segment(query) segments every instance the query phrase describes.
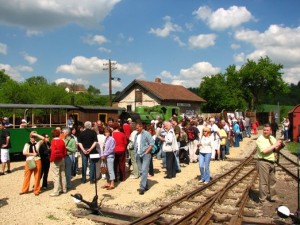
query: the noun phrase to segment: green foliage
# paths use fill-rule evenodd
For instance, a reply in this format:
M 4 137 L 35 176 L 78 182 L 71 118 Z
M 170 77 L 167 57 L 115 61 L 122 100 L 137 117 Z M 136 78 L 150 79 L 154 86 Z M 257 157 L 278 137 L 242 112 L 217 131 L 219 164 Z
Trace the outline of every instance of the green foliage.
M 296 142 L 288 142 L 287 145 L 288 150 L 293 154 L 298 156 L 298 155 L 300 151 L 300 144 Z
M 100 93 L 100 89 L 95 88 L 95 87 L 91 85 L 89 86 L 87 92 L 88 90 L 88 93 L 96 95 L 100 95 L 101 91 Z
M 17 82 L 11 79 L 2 69 L 0 72 L 0 86 L 1 90 L 0 95 L 0 103 L 19 104 L 41 104 L 64 105 L 71 105 L 71 98 L 74 98 L 74 104 L 87 106 L 92 105 L 98 106 L 100 105 L 104 106 L 108 106 L 108 96 L 103 96 L 105 97 L 100 96 L 100 90 L 92 86 L 89 87 L 88 92 L 81 92 L 76 95 L 76 90 L 83 89 L 82 85 L 72 84 L 71 85 L 65 84 L 60 84 L 58 85 L 54 83 L 49 84 L 45 78 L 41 76 L 37 76 L 31 77 L 27 79 L 23 82 Z M 45 110 L 37 110 L 35 115 L 43 114 Z M 5 115 L 8 113 L 7 110 L 1 110 L 0 115 Z M 68 87 L 70 91 L 68 93 L 65 88 Z M 20 111 L 20 115 L 25 112 Z
M 275 64 L 267 57 L 261 58 L 256 62 L 252 60 L 248 60 L 246 64 L 242 66 L 240 70 L 237 70 L 235 65 L 230 65 L 224 74 L 217 74 L 204 77 L 200 85 L 199 89 L 192 89 L 192 91 L 205 99 L 208 103 L 203 104 L 202 109 L 205 112 L 219 112 L 223 110 L 233 111 L 236 110 L 242 111 L 251 110 L 257 110 L 259 106 L 267 96 L 273 97 L 274 95 L 281 96 L 289 93 L 290 86 L 282 80 L 282 73 L 280 72 L 283 67 L 281 64 Z M 297 93 L 295 90 L 292 94 L 299 96 L 299 88 Z

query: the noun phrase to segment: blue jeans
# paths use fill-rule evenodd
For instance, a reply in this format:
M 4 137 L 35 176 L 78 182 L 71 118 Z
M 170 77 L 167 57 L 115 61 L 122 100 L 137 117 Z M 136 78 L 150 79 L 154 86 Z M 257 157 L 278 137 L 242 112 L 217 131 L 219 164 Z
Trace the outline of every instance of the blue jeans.
M 284 140 L 288 140 L 289 138 L 289 130 L 285 130 L 284 128 Z
M 174 153 L 176 161 L 176 172 L 182 171 L 181 170 L 179 158 L 179 150 L 175 151 Z M 178 142 L 178 146 L 180 149 L 180 142 Z
M 87 167 L 89 159 L 89 156 L 84 154 L 84 153 L 81 152 L 82 164 L 82 176 L 81 181 L 82 183 L 86 183 L 86 175 Z
M 89 169 L 90 181 L 94 181 L 95 183 L 96 179 L 96 173 L 95 168 L 96 170 L 96 163 L 100 160 L 98 159 L 91 159 L 89 160 L 90 162 Z
M 108 157 L 106 161 L 107 161 L 107 167 L 108 171 L 107 174 L 107 181 L 108 179 L 110 181 L 115 180 L 114 165 L 114 157 Z
M 72 170 L 72 164 L 74 160 L 74 154 L 70 154 L 72 155 L 66 155 L 64 159 L 65 159 L 65 173 L 66 177 L 67 189 L 70 189 L 71 187 Z
M 234 140 L 235 138 L 234 143 L 234 147 L 239 147 L 240 138 L 240 134 L 239 133 L 235 133 L 234 136 Z
M 136 159 L 139 171 L 140 177 L 141 175 L 140 185 L 140 189 L 143 190 L 147 190 L 148 188 L 148 179 L 147 181 L 149 168 L 151 158 L 151 154 L 149 153 L 150 154 L 145 154 L 141 156 L 137 154 L 136 155 Z
M 229 155 L 230 153 L 230 141 L 227 137 L 226 141 L 225 150 L 225 155 Z
M 204 182 L 209 182 L 210 180 L 210 171 L 209 167 L 211 159 L 211 153 L 200 153 L 198 157 L 199 162 L 199 166 L 201 175 L 201 180 L 206 181 Z
M 250 126 L 246 126 L 245 130 L 246 128 L 246 133 L 247 137 L 251 137 L 251 127 Z

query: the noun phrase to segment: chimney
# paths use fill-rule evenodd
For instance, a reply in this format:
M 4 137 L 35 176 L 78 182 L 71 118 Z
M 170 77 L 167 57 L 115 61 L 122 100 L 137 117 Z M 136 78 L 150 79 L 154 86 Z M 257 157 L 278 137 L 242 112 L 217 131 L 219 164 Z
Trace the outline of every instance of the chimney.
M 161 83 L 161 78 L 155 78 L 155 82 L 157 83 Z

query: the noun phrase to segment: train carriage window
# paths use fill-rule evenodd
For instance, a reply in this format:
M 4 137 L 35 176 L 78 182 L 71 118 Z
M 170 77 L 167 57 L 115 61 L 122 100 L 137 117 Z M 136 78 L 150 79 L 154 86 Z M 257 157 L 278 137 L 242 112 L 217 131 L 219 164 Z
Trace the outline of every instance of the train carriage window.
M 79 117 L 79 113 L 72 113 L 71 115 L 73 119 L 75 124 L 78 124 L 78 122 L 80 118 Z
M 107 123 L 107 113 L 98 113 L 98 119 L 102 121 L 103 123 Z

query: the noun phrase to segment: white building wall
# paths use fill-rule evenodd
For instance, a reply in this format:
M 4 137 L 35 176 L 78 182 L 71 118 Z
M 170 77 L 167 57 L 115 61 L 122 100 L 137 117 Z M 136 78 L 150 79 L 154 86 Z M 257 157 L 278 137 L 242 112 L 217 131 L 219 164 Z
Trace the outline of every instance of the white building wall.
M 143 92 L 142 95 L 142 101 L 144 102 L 135 103 L 135 89 L 134 89 L 118 103 L 117 107 L 127 108 L 128 105 L 131 105 L 132 110 L 135 111 L 135 108 L 138 106 L 152 106 L 159 105 L 158 101 L 156 99 L 152 98 L 147 94 Z

